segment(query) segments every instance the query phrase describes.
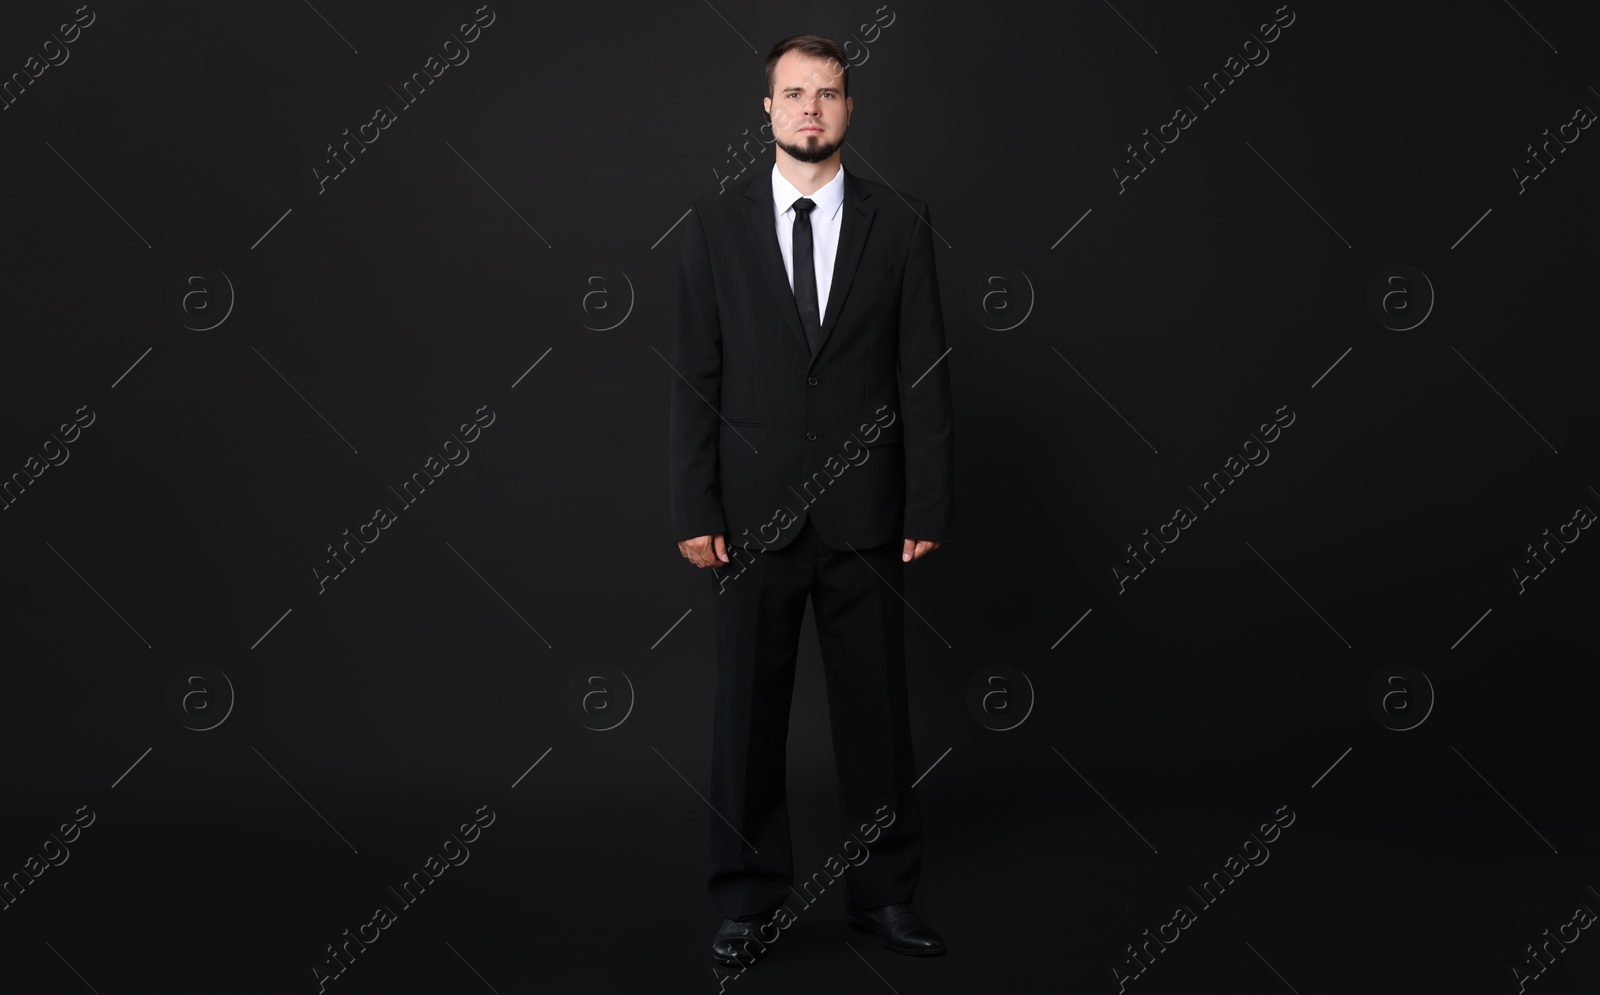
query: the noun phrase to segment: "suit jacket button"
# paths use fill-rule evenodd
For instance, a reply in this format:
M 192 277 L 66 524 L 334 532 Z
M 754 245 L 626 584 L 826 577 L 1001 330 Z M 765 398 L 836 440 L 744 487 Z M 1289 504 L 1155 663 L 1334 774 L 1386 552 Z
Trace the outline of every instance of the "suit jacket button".
M 819 382 L 817 378 L 813 377 L 808 377 L 807 383 L 812 386 L 816 386 Z
M 817 437 L 816 433 L 807 431 L 806 436 L 807 440 L 814 441 Z

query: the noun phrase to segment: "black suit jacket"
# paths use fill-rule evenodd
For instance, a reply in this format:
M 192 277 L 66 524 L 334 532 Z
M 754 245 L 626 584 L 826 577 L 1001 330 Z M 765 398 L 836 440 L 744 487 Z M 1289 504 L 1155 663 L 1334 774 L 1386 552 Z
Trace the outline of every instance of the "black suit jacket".
M 912 538 L 949 542 L 954 506 L 953 420 L 949 370 L 928 207 L 921 200 L 845 171 L 840 236 L 819 351 L 811 355 L 776 238 L 771 168 L 754 170 L 749 180 L 696 201 L 684 227 L 669 428 L 669 465 L 672 526 L 677 540 L 722 532 L 730 546 L 780 548 L 792 540 L 807 516 L 830 549 L 867 548 Z

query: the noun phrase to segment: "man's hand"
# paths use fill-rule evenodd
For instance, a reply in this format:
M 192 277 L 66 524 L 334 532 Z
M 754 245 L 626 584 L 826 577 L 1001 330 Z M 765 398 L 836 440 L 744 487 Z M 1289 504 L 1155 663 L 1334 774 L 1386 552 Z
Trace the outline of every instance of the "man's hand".
M 729 559 L 726 552 L 724 534 L 719 533 L 678 541 L 679 552 L 696 567 L 705 567 L 728 563 Z
M 902 558 L 903 562 L 914 562 L 941 546 L 940 542 L 928 540 L 916 540 L 905 538 L 903 544 L 903 553 Z

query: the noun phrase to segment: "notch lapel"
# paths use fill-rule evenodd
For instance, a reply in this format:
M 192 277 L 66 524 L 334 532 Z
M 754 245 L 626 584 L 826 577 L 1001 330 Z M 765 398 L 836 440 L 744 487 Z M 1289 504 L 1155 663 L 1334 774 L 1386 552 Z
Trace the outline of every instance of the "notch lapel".
M 745 218 L 751 239 L 753 249 L 759 259 L 778 308 L 796 341 L 805 355 L 810 355 L 810 346 L 806 339 L 776 236 L 775 219 L 775 200 L 770 170 L 756 174 L 746 188 Z
M 875 211 L 867 202 L 868 195 L 854 176 L 846 170 L 844 177 L 844 195 L 841 207 L 841 227 L 829 295 L 827 310 L 822 322 L 817 353 L 821 354 L 836 323 L 854 279 Z
M 746 189 L 745 218 L 751 241 L 779 310 L 795 341 L 807 356 L 811 355 L 776 236 L 774 196 L 770 169 L 752 178 Z M 845 170 L 840 234 L 830 286 L 828 307 L 821 324 L 818 355 L 826 345 L 854 278 L 875 211 L 867 202 L 870 196 L 850 171 Z

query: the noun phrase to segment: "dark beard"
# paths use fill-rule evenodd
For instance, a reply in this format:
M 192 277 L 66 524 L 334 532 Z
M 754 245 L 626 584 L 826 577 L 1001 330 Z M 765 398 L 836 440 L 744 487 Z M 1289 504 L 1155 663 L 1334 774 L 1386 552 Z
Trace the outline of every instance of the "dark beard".
M 831 157 L 840 147 L 839 142 L 826 142 L 818 140 L 816 145 L 812 146 L 811 141 L 814 136 L 807 136 L 803 145 L 792 145 L 776 139 L 776 144 L 792 157 L 798 161 L 810 163 L 817 163 L 825 161 Z

